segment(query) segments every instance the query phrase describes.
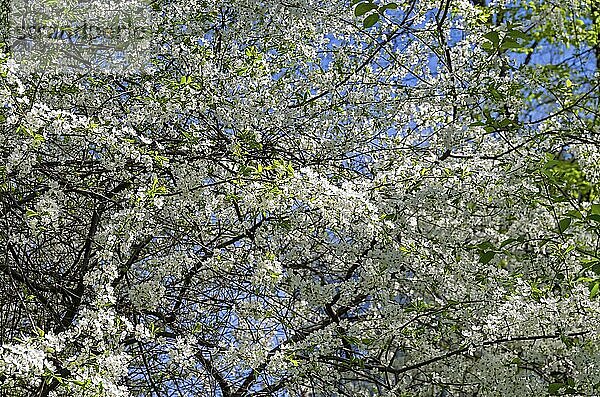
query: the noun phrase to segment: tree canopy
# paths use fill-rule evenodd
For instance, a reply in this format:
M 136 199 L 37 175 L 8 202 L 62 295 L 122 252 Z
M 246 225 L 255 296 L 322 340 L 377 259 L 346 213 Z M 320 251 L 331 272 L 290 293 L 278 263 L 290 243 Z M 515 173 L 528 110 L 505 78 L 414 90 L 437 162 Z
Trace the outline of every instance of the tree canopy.
M 336 0 L 157 0 L 147 4 L 129 0 L 118 3 L 133 12 L 128 27 L 138 27 L 136 54 L 116 68 L 69 52 L 70 65 L 37 47 L 6 39 L 0 61 L 0 394 L 7 396 L 201 396 L 228 397 L 290 396 L 496 396 L 597 395 L 600 391 L 600 119 L 600 3 L 596 0 L 554 1 L 410 0 L 406 1 Z M 61 32 L 50 37 L 55 45 L 80 44 L 112 3 L 93 0 L 86 3 L 32 2 L 32 7 L 62 9 L 27 15 L 62 24 Z M 15 0 L 11 12 L 22 12 L 26 7 Z M 94 45 L 111 33 L 105 30 L 94 37 Z

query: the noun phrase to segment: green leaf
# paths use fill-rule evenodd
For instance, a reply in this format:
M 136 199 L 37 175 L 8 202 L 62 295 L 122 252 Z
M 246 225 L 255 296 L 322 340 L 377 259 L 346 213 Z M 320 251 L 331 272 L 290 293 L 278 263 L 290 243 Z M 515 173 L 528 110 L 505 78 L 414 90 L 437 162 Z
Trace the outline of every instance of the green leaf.
M 372 10 L 377 8 L 376 4 L 364 2 L 359 4 L 355 7 L 355 8 L 354 12 L 357 17 L 361 16 Z
M 508 32 L 508 36 L 515 39 L 521 39 L 526 41 L 530 41 L 531 39 L 531 37 L 525 33 L 521 31 L 513 29 Z
M 600 290 L 600 281 L 596 281 L 590 291 L 590 299 L 592 299 L 597 295 Z
M 510 238 L 506 240 L 505 240 L 500 244 L 500 248 L 502 248 L 514 242 L 518 241 L 518 240 L 514 238 Z
M 471 126 L 483 126 L 487 125 L 483 122 L 481 121 L 478 121 L 474 122 L 468 125 Z
M 487 41 L 483 43 L 482 42 L 481 46 L 489 55 L 493 54 L 495 50 L 495 47 L 489 42 Z
M 599 214 L 600 216 L 600 204 L 592 204 L 591 209 L 591 214 Z
M 589 277 L 580 277 L 576 280 L 576 282 L 580 282 L 587 283 L 592 282 L 596 279 Z
M 551 395 L 557 395 L 560 389 L 564 387 L 565 385 L 562 383 L 552 383 L 548 385 L 548 393 Z
M 509 38 L 505 38 L 502 43 L 501 48 L 502 49 L 512 49 L 521 48 L 524 46 L 522 45 L 516 41 Z
M 33 217 L 40 215 L 35 211 L 31 209 L 27 209 L 26 212 L 26 217 L 30 218 Z
M 495 99 L 503 99 L 504 97 L 495 87 L 490 85 L 488 88 L 489 91 Z M 495 125 L 495 120 L 489 119 L 488 118 L 488 123 L 494 123 Z
M 398 7 L 399 6 L 395 3 L 391 3 L 384 5 L 379 8 L 379 11 L 382 15 L 386 10 L 397 9 Z
M 592 220 L 596 222 L 600 222 L 600 215 L 598 214 L 592 214 L 587 217 L 587 219 Z
M 478 248 L 482 250 L 486 250 L 493 249 L 494 247 L 494 245 L 489 241 L 483 241 L 477 245 Z
M 567 212 L 567 215 L 572 218 L 575 218 L 581 220 L 583 219 L 583 215 L 579 211 L 575 210 L 571 210 Z
M 570 225 L 572 220 L 571 218 L 565 218 L 561 220 L 560 220 L 558 225 L 559 227 L 559 232 L 562 233 L 566 231 Z
M 496 253 L 493 251 L 485 251 L 480 253 L 479 260 L 480 263 L 485 264 L 489 263 L 494 257 Z
M 289 356 L 285 358 L 294 366 L 298 366 L 300 363 L 300 361 L 294 358 L 296 357 L 293 356 Z
M 365 28 L 369 28 L 376 24 L 379 20 L 380 16 L 378 15 L 380 14 L 374 13 L 368 16 L 367 16 L 363 22 L 363 27 Z
M 483 36 L 483 37 L 492 42 L 492 43 L 494 47 L 498 47 L 500 41 L 498 32 L 492 31 L 487 33 Z

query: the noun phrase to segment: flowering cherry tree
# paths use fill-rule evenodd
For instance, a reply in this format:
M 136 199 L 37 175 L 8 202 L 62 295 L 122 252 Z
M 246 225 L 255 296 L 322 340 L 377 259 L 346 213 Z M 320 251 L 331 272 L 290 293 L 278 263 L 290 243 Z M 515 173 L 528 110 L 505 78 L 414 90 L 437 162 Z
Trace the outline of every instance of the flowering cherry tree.
M 492 396 L 595 395 L 600 393 L 600 169 L 599 130 L 600 7 L 597 0 L 488 2 L 460 0 L 358 1 L 157 0 L 143 14 L 153 28 L 145 67 L 128 71 L 59 71 L 41 68 L 14 57 L 7 45 L 0 59 L 0 246 L 0 394 L 8 396 Z

